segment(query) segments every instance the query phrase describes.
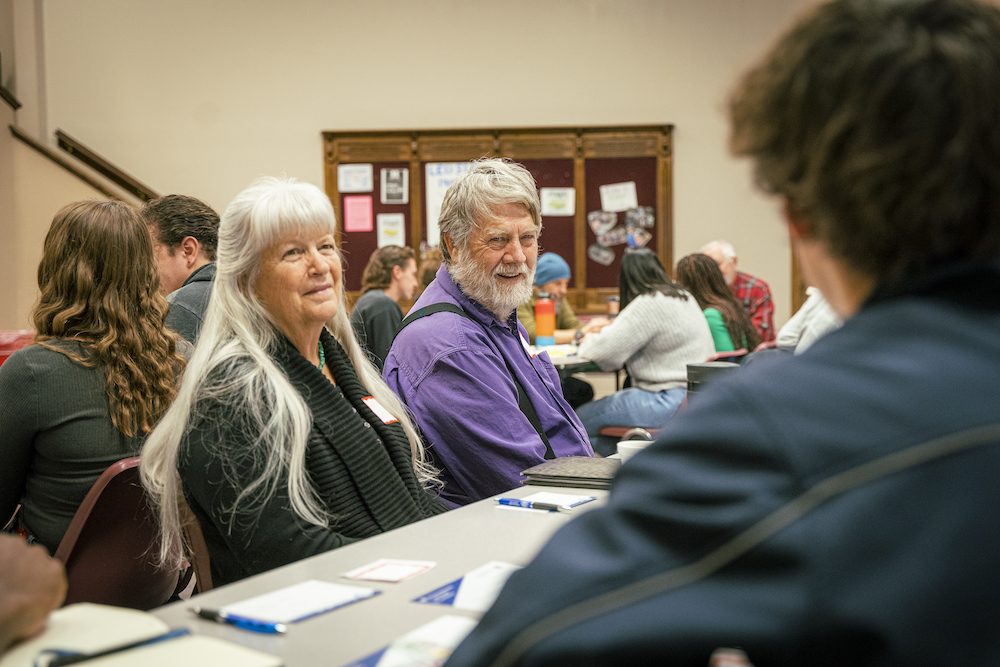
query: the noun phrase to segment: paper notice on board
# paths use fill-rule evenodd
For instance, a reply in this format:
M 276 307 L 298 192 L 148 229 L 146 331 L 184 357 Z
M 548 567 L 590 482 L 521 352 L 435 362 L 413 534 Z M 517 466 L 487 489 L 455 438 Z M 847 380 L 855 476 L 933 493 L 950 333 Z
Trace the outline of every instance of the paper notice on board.
M 445 192 L 454 180 L 460 175 L 469 171 L 473 162 L 444 163 L 426 163 L 425 168 L 425 191 L 427 216 L 426 221 L 427 234 L 426 239 L 428 244 L 432 247 L 438 246 L 440 235 L 438 221 Z
M 612 212 L 620 212 L 638 208 L 636 185 L 634 181 L 620 183 L 603 185 L 599 187 L 600 193 L 602 210 Z
M 575 216 L 575 188 L 540 188 L 541 215 L 546 216 Z
M 405 221 L 404 214 L 400 213 L 389 213 L 376 215 L 377 239 L 377 247 L 380 248 L 387 246 L 405 246 L 405 232 L 404 227 Z
M 373 165 L 369 163 L 367 164 L 344 164 L 338 165 L 338 191 L 342 193 L 372 192 L 374 188 L 373 171 Z
M 407 204 L 409 200 L 408 198 L 409 184 L 409 168 L 381 168 L 381 179 L 380 200 L 382 204 Z
M 344 214 L 344 228 L 345 232 L 369 232 L 373 230 L 373 202 L 371 196 L 346 196 L 343 198 Z

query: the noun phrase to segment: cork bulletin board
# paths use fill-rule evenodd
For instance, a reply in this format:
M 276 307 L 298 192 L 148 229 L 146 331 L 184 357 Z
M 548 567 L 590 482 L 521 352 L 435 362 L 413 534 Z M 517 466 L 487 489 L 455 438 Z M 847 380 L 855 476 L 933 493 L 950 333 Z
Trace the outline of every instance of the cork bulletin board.
M 325 188 L 340 221 L 338 241 L 346 257 L 345 284 L 351 302 L 359 296 L 361 274 L 370 254 L 382 243 L 392 242 L 411 246 L 417 251 L 439 244 L 435 209 L 452 173 L 460 173 L 468 161 L 483 157 L 508 157 L 525 166 L 533 175 L 543 197 L 543 230 L 540 240 L 541 251 L 558 252 L 574 269 L 568 297 L 577 312 L 604 312 L 607 297 L 618 294 L 618 271 L 623 250 L 633 242 L 656 250 L 666 268 L 673 266 L 672 227 L 672 125 L 647 126 L 358 132 L 323 131 Z M 363 176 L 351 184 L 338 182 L 338 173 L 345 174 L 344 167 Z M 391 193 L 384 192 L 384 169 L 398 178 L 390 183 Z M 406 171 L 406 193 L 400 197 L 399 171 Z

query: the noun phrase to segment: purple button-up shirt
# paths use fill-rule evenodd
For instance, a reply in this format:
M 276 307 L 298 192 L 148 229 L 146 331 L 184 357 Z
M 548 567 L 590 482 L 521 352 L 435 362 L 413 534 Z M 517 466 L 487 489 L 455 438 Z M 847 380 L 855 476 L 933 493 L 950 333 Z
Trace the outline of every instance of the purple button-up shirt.
M 414 321 L 398 334 L 385 360 L 383 378 L 410 410 L 431 446 L 430 451 L 437 466 L 442 468 L 443 498 L 460 506 L 520 486 L 520 472 L 544 461 L 545 445 L 518 405 L 518 390 L 503 359 L 507 360 L 530 399 L 555 456 L 594 456 L 585 430 L 573 409 L 564 400 L 558 375 L 546 352 L 531 358 L 526 349 L 526 332 L 513 313 L 506 323 L 461 292 L 444 265 L 410 311 L 438 303 L 450 303 L 462 307 L 471 319 L 443 311 Z

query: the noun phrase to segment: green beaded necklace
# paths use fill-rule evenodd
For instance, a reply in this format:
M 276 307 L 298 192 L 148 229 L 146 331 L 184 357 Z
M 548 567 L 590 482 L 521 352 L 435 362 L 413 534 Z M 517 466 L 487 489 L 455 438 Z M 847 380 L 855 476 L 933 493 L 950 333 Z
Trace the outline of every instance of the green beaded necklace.
M 321 340 L 318 344 L 318 348 L 320 361 L 317 367 L 321 372 L 325 364 L 325 351 Z

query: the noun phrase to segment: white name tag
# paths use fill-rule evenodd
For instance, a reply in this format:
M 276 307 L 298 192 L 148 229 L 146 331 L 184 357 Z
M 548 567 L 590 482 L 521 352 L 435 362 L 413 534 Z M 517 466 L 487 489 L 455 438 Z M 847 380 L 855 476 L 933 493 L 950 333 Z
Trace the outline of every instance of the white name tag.
M 366 406 L 380 419 L 386 424 L 390 424 L 398 421 L 393 415 L 372 396 L 367 396 L 362 399 Z
M 534 358 L 535 354 L 530 345 L 527 339 L 524 334 L 519 331 L 519 337 L 525 350 L 531 358 Z

